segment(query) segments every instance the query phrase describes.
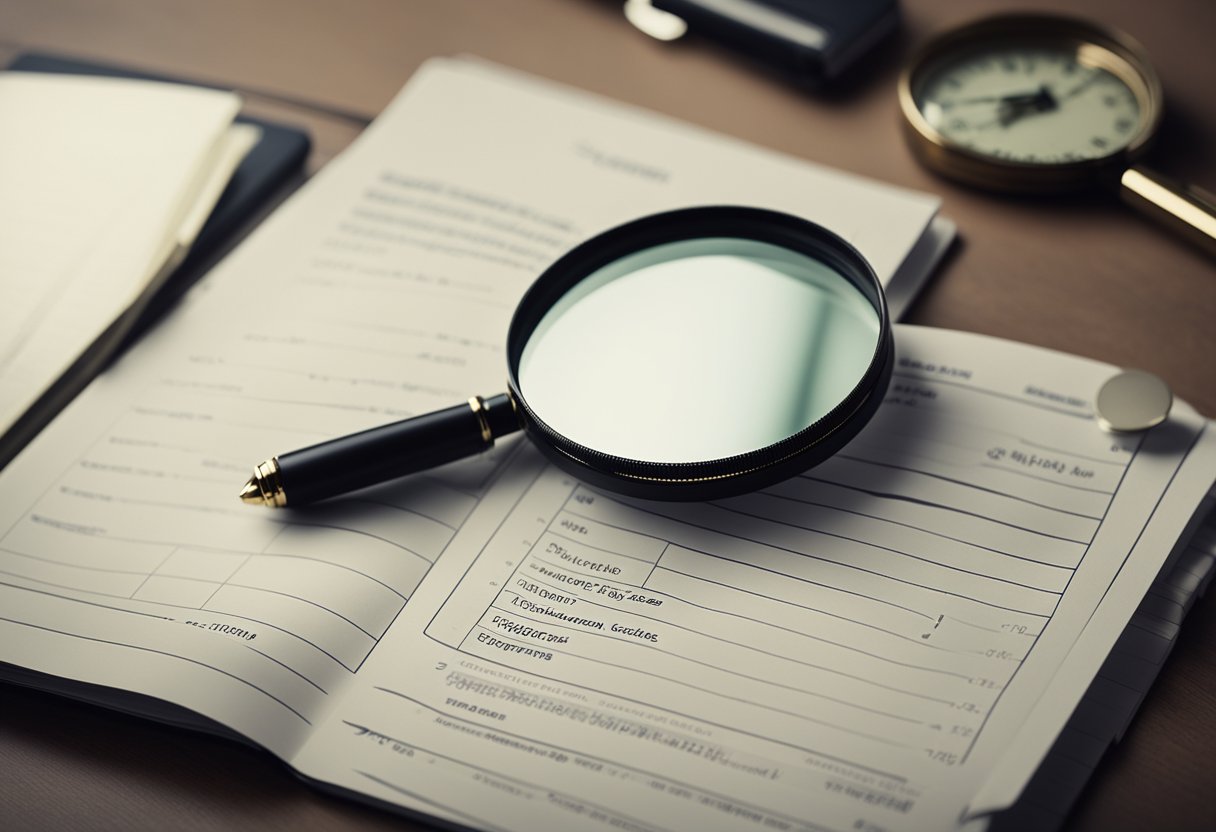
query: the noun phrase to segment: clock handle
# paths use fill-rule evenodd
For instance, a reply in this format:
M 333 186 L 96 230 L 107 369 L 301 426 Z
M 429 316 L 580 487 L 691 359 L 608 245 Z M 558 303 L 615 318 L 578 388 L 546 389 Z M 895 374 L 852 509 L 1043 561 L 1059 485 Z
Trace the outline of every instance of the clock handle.
M 1212 256 L 1216 258 L 1216 197 L 1200 188 L 1171 180 L 1143 167 L 1135 167 L 1125 171 L 1120 178 L 1120 197 L 1125 202 L 1186 238 Z

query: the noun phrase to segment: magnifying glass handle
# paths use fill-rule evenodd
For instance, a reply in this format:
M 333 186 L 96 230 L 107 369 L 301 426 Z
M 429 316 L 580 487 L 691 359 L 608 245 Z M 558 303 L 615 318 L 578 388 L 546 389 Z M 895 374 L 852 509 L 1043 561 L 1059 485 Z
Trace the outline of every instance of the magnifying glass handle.
M 1137 167 L 1126 170 L 1120 178 L 1120 197 L 1125 202 L 1194 243 L 1211 256 L 1216 257 L 1216 197 L 1197 187 L 1173 181 L 1143 167 Z
M 431 468 L 488 450 L 497 438 L 519 430 L 521 426 L 509 396 L 502 394 L 486 399 L 472 396 L 467 403 L 374 428 L 281 455 L 260 464 L 240 494 L 243 503 L 278 507 L 310 503 Z

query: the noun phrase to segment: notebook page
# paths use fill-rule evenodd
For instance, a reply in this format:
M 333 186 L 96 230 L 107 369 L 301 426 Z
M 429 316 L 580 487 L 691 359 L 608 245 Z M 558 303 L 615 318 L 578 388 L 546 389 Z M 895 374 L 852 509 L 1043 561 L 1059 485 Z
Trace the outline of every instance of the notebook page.
M 540 269 L 584 236 L 639 214 L 706 200 L 761 204 L 838 221 L 888 279 L 934 217 L 937 200 L 808 165 L 510 72 L 461 61 L 430 62 L 359 141 L 267 220 L 173 315 L 99 379 L 0 476 L 0 660 L 37 670 L 154 695 L 190 707 L 288 756 L 366 660 L 480 499 L 514 442 L 447 470 L 297 513 L 242 507 L 235 496 L 254 464 L 274 454 L 502 389 L 503 343 L 513 306 Z
M 5 121 L 0 133 L 0 288 L 5 300 L 0 312 L 0 434 L 4 431 L 134 299 L 173 251 L 179 226 L 187 217 L 216 162 L 223 161 L 224 136 L 240 106 L 239 98 L 231 93 L 146 81 L 10 72 L 0 74 L 0 111 Z M 220 194 L 212 187 L 207 212 Z
M 889 395 L 871 425 L 845 451 L 818 468 L 753 495 L 702 505 L 650 503 L 595 492 L 532 457 L 523 457 L 482 504 L 348 695 L 296 762 L 304 772 L 474 826 L 495 829 L 952 829 L 1018 733 L 1092 618 L 1116 614 L 1121 579 L 1139 571 L 1141 595 L 1172 546 L 1133 546 L 1138 539 L 1175 540 L 1212 483 L 1216 445 L 1202 418 L 1180 403 L 1170 424 L 1145 436 L 1114 437 L 1097 429 L 1089 402 L 1114 367 L 970 334 L 899 326 L 896 335 L 899 362 Z

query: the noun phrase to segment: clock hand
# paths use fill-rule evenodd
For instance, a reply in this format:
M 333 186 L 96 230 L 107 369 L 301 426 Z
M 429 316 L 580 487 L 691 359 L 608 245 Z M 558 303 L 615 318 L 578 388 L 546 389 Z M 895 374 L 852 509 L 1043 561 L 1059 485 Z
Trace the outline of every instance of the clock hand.
M 1003 100 L 998 110 L 998 121 L 1003 127 L 1007 127 L 1024 117 L 1033 113 L 1045 112 L 1058 108 L 1058 102 L 1046 85 L 1042 85 L 1037 92 L 1029 96 L 1009 97 Z
M 974 97 L 965 99 L 957 99 L 949 103 L 950 105 L 1001 102 L 1033 97 L 1037 92 L 1029 93 L 1017 93 L 1006 95 L 995 95 Z
M 1033 113 L 1050 111 L 1058 108 L 1058 102 L 1046 85 L 1042 85 L 1035 93 L 995 97 L 994 99 L 1000 101 L 997 118 L 990 122 L 976 125 L 976 129 L 986 129 L 998 124 L 1003 127 L 1007 127 L 1024 117 Z
M 1006 95 L 999 95 L 981 96 L 942 102 L 943 108 L 948 108 L 959 105 L 966 105 L 999 102 L 999 103 L 1014 102 L 1032 99 L 1040 93 L 1037 92 L 1017 93 Z
M 1061 96 L 1061 100 L 1066 100 L 1077 95 L 1094 83 L 1101 77 L 1100 71 L 1095 69 L 1091 71 L 1088 76 L 1073 88 Z

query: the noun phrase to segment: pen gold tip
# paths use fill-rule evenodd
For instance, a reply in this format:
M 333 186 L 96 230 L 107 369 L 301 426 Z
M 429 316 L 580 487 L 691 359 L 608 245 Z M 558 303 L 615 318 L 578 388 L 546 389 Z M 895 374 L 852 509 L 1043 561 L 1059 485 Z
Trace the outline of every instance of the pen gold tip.
M 283 487 L 277 458 L 272 458 L 255 467 L 253 475 L 244 486 L 239 495 L 242 502 L 246 504 L 273 507 L 287 506 L 287 499 Z
M 242 488 L 239 496 L 242 503 L 253 505 L 266 505 L 266 501 L 258 484 L 255 478 L 250 478 Z

